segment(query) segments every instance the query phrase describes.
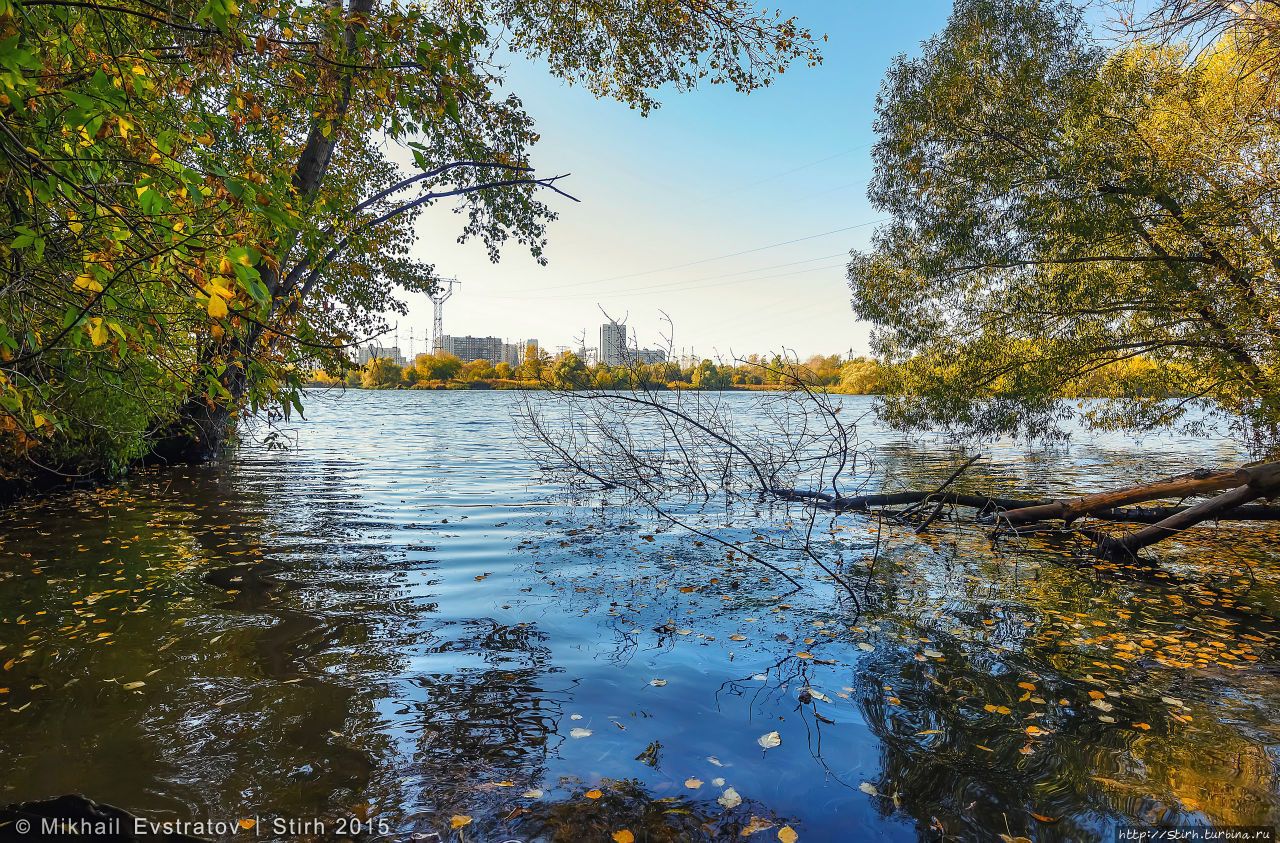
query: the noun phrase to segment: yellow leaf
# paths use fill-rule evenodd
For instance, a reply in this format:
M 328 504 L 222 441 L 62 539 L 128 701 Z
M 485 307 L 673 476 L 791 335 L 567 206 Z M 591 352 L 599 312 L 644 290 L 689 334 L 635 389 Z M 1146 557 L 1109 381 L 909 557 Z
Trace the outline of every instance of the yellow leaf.
M 228 312 L 225 300 L 221 297 L 217 295 L 211 295 L 208 300 L 207 311 L 210 317 L 217 318 L 221 318 L 226 316 Z
M 1029 682 L 1019 682 L 1018 687 L 1024 689 L 1028 691 L 1034 691 L 1036 688 L 1034 684 Z
M 245 818 L 238 821 L 238 826 L 241 828 L 246 830 L 251 829 L 256 825 L 256 821 L 253 819 L 249 819 Z
M 473 819 L 469 816 L 465 815 L 453 815 L 451 819 L 451 829 L 455 830 L 471 823 Z
M 598 799 L 602 797 L 603 793 L 598 789 L 593 789 L 585 793 L 586 798 L 593 799 Z
M 89 331 L 91 340 L 95 346 L 104 344 L 108 340 L 109 333 L 103 319 L 95 317 L 90 320 L 90 326 Z
M 235 297 L 235 291 L 223 285 L 217 281 L 212 281 L 204 286 L 203 291 L 209 296 L 218 295 L 225 299 L 229 300 Z
M 803 659 L 811 659 L 813 658 L 812 654 L 805 652 L 797 652 L 795 655 L 796 658 Z
M 777 833 L 778 840 L 782 843 L 795 843 L 798 839 L 798 834 L 789 826 L 783 826 Z
M 124 118 L 118 118 L 117 124 L 120 135 L 123 140 L 127 140 L 129 131 L 133 126 L 133 124 Z
M 77 277 L 74 283 L 76 288 L 94 293 L 102 292 L 103 288 L 91 274 L 87 273 L 83 273 Z
M 612 835 L 612 839 L 618 843 L 634 843 L 635 838 L 632 832 L 624 829 L 616 832 Z

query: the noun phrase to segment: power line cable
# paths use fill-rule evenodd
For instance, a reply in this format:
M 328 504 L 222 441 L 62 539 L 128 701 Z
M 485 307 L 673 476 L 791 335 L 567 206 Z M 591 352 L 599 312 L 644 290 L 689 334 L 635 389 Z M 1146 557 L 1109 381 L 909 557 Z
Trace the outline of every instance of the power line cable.
M 829 231 L 735 252 L 664 267 L 603 278 L 540 288 L 545 291 L 573 288 L 591 284 L 602 283 L 680 269 L 790 245 L 870 226 L 884 221 L 889 218 L 879 218 Z

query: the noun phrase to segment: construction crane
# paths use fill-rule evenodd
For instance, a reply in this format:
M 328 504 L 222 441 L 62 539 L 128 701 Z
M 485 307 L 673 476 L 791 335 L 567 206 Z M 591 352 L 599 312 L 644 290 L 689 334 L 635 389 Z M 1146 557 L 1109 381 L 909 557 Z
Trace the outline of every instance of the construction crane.
M 434 354 L 443 351 L 443 324 L 442 315 L 444 302 L 452 296 L 456 286 L 460 284 L 455 277 L 447 279 L 437 279 L 430 294 L 434 307 L 434 317 L 432 337 L 432 348 Z

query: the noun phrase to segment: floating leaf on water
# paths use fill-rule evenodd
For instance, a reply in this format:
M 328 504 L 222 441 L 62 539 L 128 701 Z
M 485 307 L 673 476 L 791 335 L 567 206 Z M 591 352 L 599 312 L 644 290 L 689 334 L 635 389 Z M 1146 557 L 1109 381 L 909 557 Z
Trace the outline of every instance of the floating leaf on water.
M 933 658 L 937 659 L 943 657 L 943 655 L 940 651 L 929 649 L 925 649 L 927 650 L 923 650 L 923 655 L 929 658 Z
M 812 659 L 813 657 L 811 653 L 805 652 L 797 652 L 795 655 L 796 658 L 801 659 Z
M 579 714 L 571 714 L 570 719 L 575 721 L 583 719 L 583 716 Z
M 455 830 L 472 823 L 472 817 L 465 815 L 453 815 L 450 822 L 451 828 Z
M 593 789 L 588 791 L 583 795 L 587 798 L 595 800 L 596 799 L 600 799 L 603 795 L 602 791 L 598 789 Z
M 624 829 L 616 832 L 612 835 L 612 839 L 618 843 L 634 843 L 635 838 L 632 832 Z
M 738 634 L 729 635 L 729 639 L 735 641 L 742 641 L 747 640 L 745 636 Z
M 758 673 L 751 676 L 752 680 L 757 681 L 767 681 L 767 675 L 765 674 Z
M 1005 834 L 1000 834 L 999 836 L 1004 843 L 1034 843 L 1029 838 L 1023 837 L 1015 837 Z
M 1028 691 L 1035 691 L 1036 687 L 1033 683 L 1027 682 L 1019 682 L 1017 687 L 1024 689 Z
M 747 837 L 756 833 L 773 827 L 774 823 L 759 817 L 752 816 L 750 823 L 741 830 L 741 837 Z
M 778 840 L 782 843 L 795 843 L 798 839 L 798 834 L 789 826 L 783 826 L 777 833 Z
M 938 734 L 942 734 L 942 730 L 936 729 L 928 729 L 914 733 L 918 736 L 922 736 Z
M 716 801 L 724 807 L 730 809 L 737 807 L 742 801 L 741 797 L 733 787 L 728 787 Z
M 1108 715 L 1100 715 L 1098 719 L 1103 722 L 1108 723 L 1114 723 L 1116 722 L 1114 718 Z
M 667 680 L 663 679 L 652 679 L 649 684 L 656 687 L 661 687 L 667 685 Z
M 593 734 L 592 730 L 579 727 L 571 730 L 570 735 L 573 738 L 584 738 Z
M 716 787 L 723 787 L 725 783 L 725 779 L 721 777 L 717 777 L 712 780 L 712 785 Z
M 1152 728 L 1149 724 L 1143 723 L 1133 723 L 1132 725 L 1136 728 L 1146 731 L 1148 731 Z
M 781 736 L 776 730 L 759 737 L 757 741 L 760 746 L 767 750 L 767 749 L 779 746 L 781 743 Z
M 859 642 L 857 645 L 859 648 L 865 651 L 873 651 L 875 648 L 873 644 L 866 642 Z
M 1095 699 L 1090 704 L 1091 706 L 1108 713 L 1113 709 L 1113 705 L 1100 699 Z
M 521 794 L 521 798 L 538 799 L 542 797 L 543 791 L 540 789 L 533 788 L 528 790 Z
M 142 687 L 146 684 L 144 681 L 136 681 L 123 684 L 122 688 L 126 690 L 133 690 Z
M 880 795 L 876 786 L 868 782 L 862 782 L 859 786 L 859 790 L 869 795 L 874 796 Z
M 699 789 L 703 784 L 703 782 L 695 777 L 691 777 L 684 782 L 685 787 L 689 789 Z
M 724 765 L 717 757 L 713 756 L 709 756 L 706 760 L 710 763 L 714 765 L 719 767 L 723 767 Z

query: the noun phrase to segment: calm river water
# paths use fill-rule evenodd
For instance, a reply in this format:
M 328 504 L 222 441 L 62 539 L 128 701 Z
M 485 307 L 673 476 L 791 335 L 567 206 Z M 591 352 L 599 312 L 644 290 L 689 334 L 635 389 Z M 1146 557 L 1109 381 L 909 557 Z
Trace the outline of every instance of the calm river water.
M 1280 555 L 1272 531 L 1240 528 L 1193 536 L 1166 551 L 1161 570 L 1098 571 L 1043 543 L 992 549 L 980 530 L 948 524 L 929 535 L 881 534 L 867 518 L 844 516 L 824 536 L 864 591 L 860 615 L 826 581 L 805 572 L 806 589 L 792 594 L 720 549 L 633 513 L 573 501 L 541 477 L 519 442 L 510 414 L 518 395 L 490 392 L 356 392 L 313 396 L 291 451 L 246 446 L 225 465 L 145 472 L 118 488 L 51 498 L 0 514 L 0 804 L 78 792 L 153 820 L 241 822 L 236 839 L 332 839 L 350 828 L 375 830 L 366 838 L 479 840 L 744 839 L 857 840 L 969 839 L 1108 840 L 1124 823 L 1280 823 L 1276 597 Z M 1229 442 L 1077 436 L 1070 446 L 1034 449 L 996 442 L 965 479 L 969 489 L 1034 496 L 1087 490 L 1244 458 Z M 929 488 L 966 458 L 947 446 L 863 427 L 891 488 Z M 767 531 L 776 514 L 763 513 L 738 529 Z M 727 397 L 749 419 L 752 394 Z

